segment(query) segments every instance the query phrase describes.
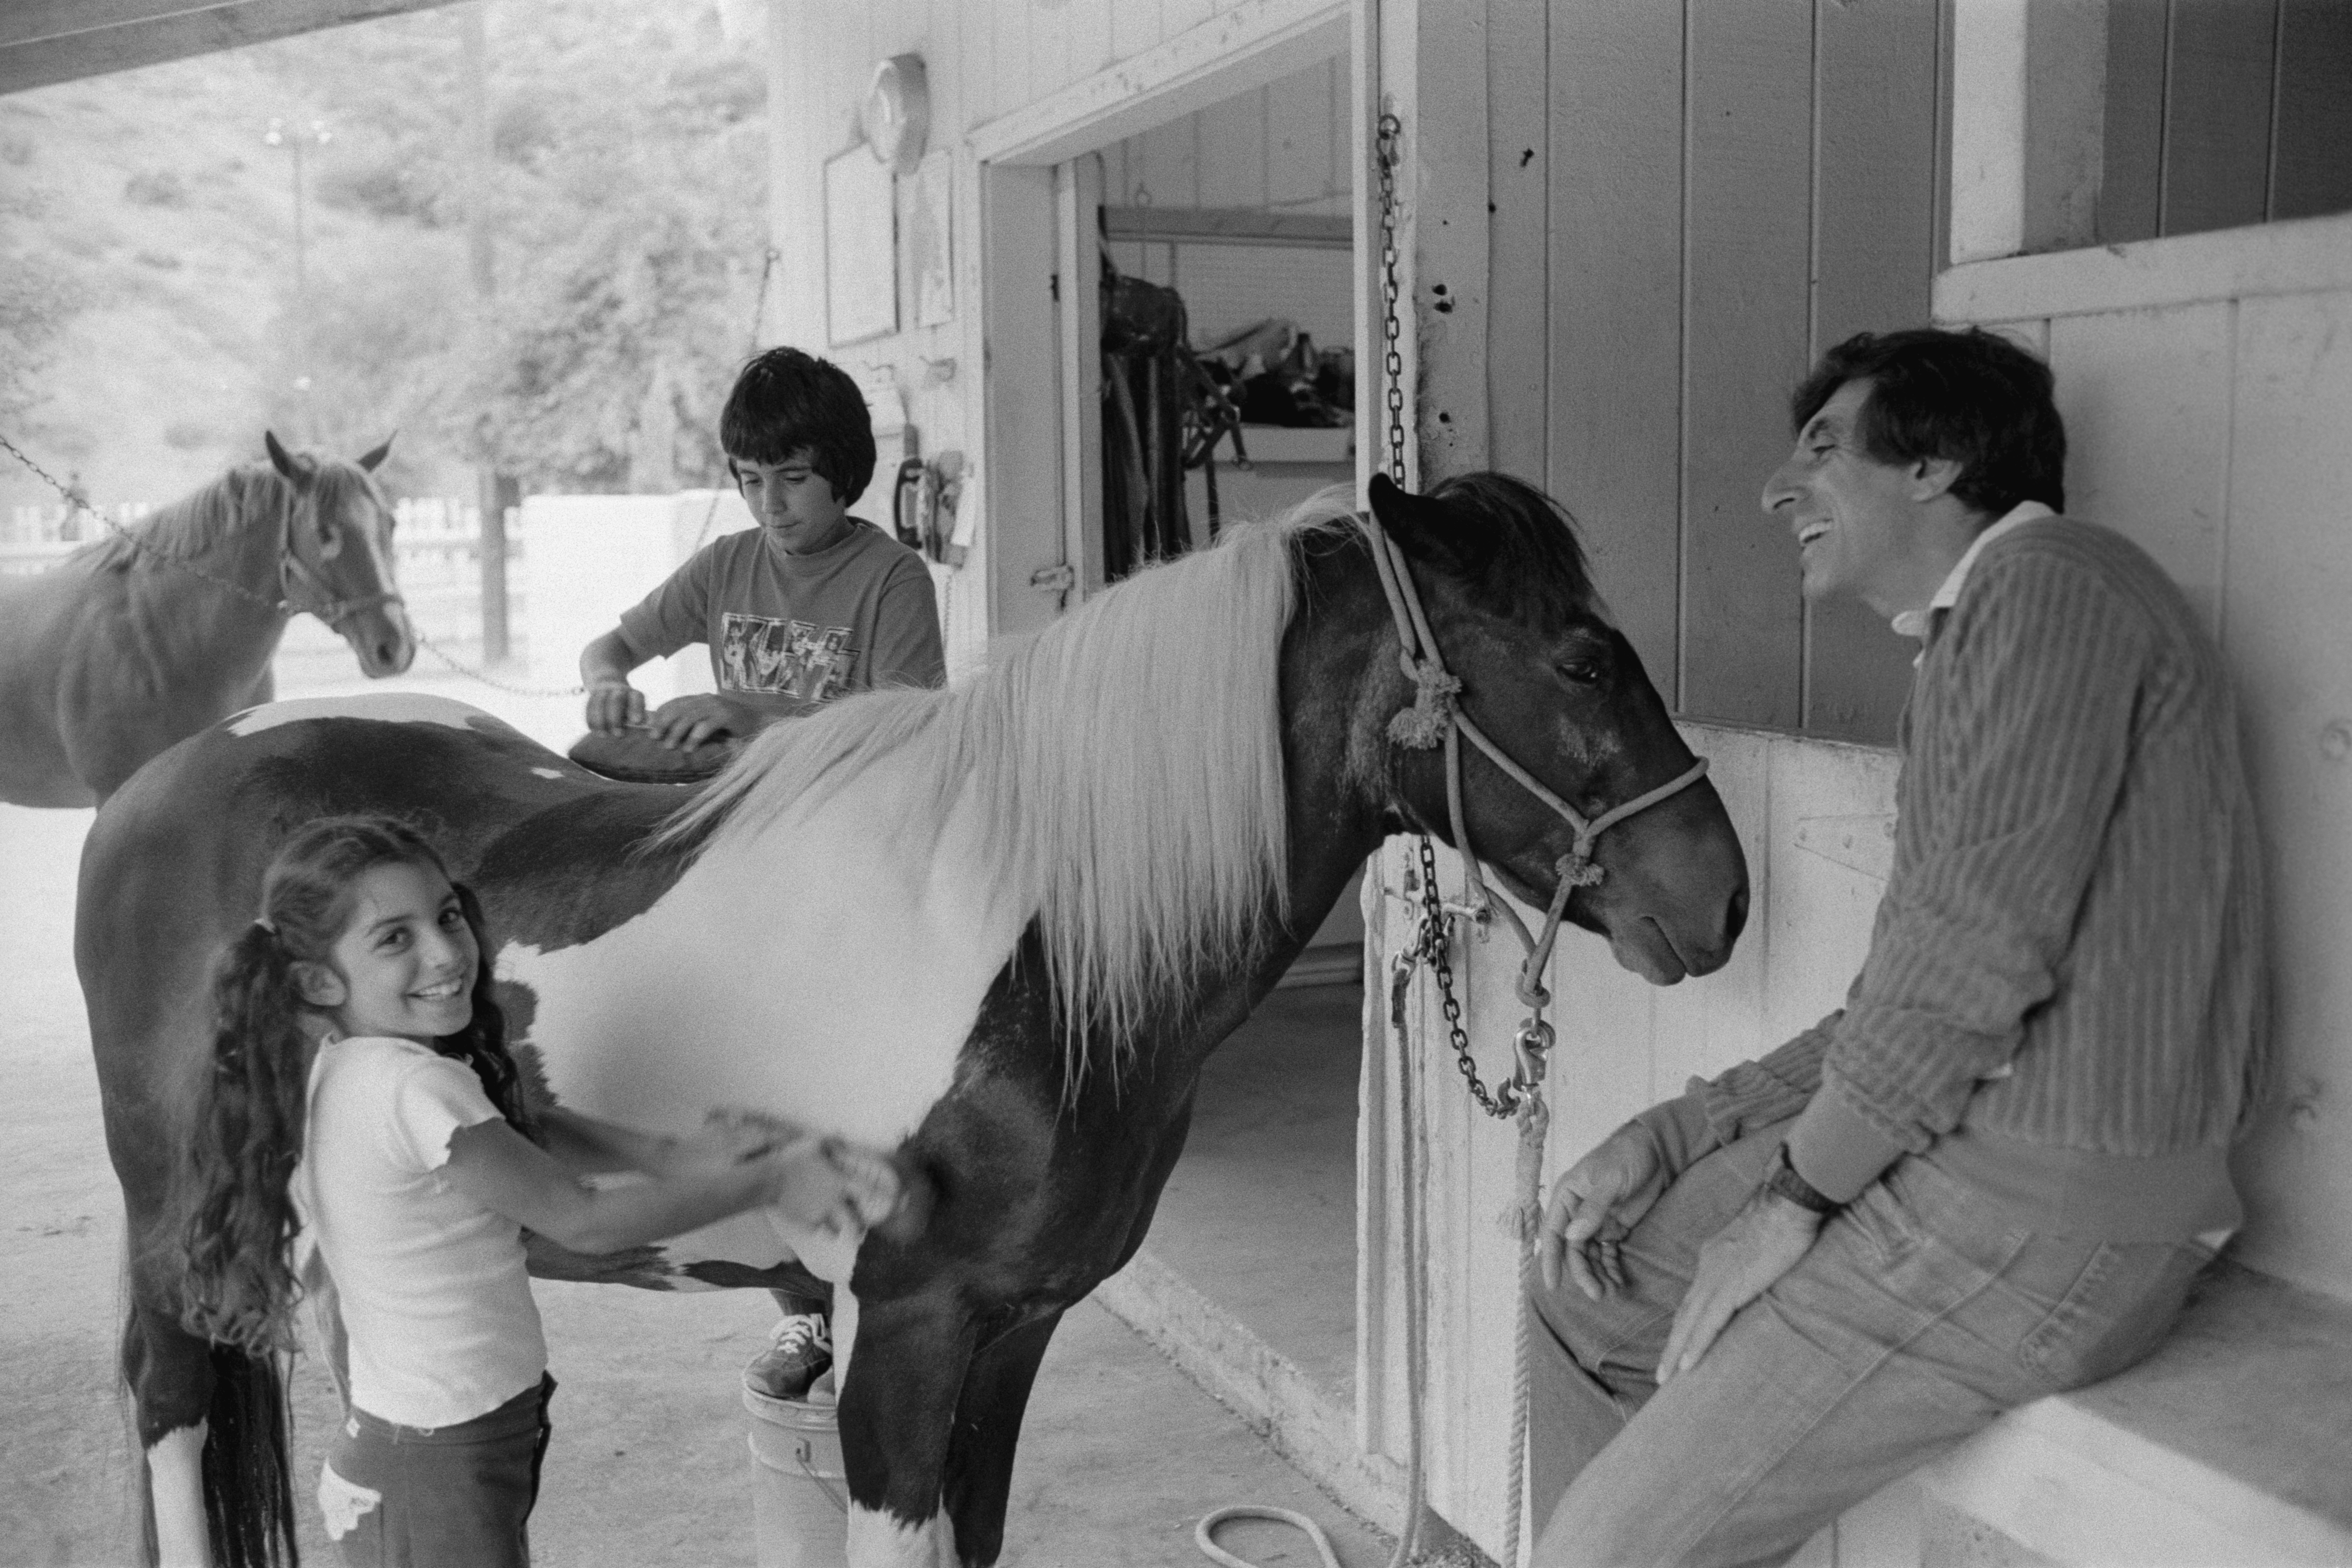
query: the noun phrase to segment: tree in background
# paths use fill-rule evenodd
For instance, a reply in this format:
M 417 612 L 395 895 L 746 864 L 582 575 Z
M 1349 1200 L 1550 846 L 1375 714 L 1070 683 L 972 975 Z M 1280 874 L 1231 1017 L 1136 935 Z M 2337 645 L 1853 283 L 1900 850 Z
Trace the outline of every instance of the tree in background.
M 264 426 L 350 454 L 399 431 L 387 476 L 395 491 L 469 491 L 471 466 L 487 459 L 534 489 L 658 490 L 724 478 L 715 442 L 716 411 L 750 341 L 765 240 L 764 77 L 747 46 L 726 39 L 711 0 L 494 0 L 488 17 L 496 308 L 487 332 L 470 330 L 460 35 L 453 12 L 420 12 L 24 94 L 0 105 L 0 407 L 11 433 L 56 462 L 106 462 L 99 499 L 165 500 L 228 461 L 257 460 Z M 334 139 L 308 158 L 310 390 L 298 390 L 289 163 L 261 143 L 268 120 L 326 121 Z

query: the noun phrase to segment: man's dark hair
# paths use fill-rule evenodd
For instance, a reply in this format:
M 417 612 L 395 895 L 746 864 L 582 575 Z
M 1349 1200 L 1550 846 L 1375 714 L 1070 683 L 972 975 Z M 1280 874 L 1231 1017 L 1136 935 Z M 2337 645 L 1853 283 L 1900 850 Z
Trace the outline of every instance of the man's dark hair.
M 732 467 L 738 459 L 774 466 L 804 452 L 812 468 L 829 481 L 844 505 L 854 502 L 868 486 L 876 465 L 877 452 L 867 405 L 854 381 L 836 365 L 794 348 L 778 346 L 747 360 L 724 405 L 719 421 L 720 444 Z
M 1872 389 L 1860 416 L 1858 434 L 1868 455 L 1885 464 L 1949 458 L 1961 466 L 1950 493 L 1973 510 L 1995 517 L 2029 500 L 2064 510 L 2065 433 L 2053 397 L 2053 375 L 2047 364 L 2012 342 L 1978 327 L 1960 331 L 1919 328 L 1885 334 L 1857 333 L 1827 351 L 1791 398 L 1792 425 L 1799 431 L 1847 381 L 1868 380 Z

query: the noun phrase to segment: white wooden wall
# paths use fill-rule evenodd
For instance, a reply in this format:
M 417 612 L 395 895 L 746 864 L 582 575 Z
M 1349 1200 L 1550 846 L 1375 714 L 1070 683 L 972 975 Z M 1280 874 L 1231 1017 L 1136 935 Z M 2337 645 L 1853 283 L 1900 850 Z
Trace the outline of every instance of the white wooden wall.
M 2256 1268 L 2352 1299 L 2352 216 L 1958 267 L 1937 282 L 1938 319 L 2002 326 L 2048 353 L 2070 434 L 2069 511 L 2131 535 L 2171 571 L 2207 616 L 2238 678 L 2242 721 L 2266 844 L 2281 1092 L 2236 1167 L 2251 1216 L 2239 1256 Z
M 1171 45 L 1192 44 L 1188 58 L 1214 62 L 1219 27 L 1242 37 L 1265 15 L 1301 9 L 1283 0 L 776 0 L 769 5 L 772 239 L 782 256 L 765 338 L 818 352 L 857 372 L 883 366 L 895 374 L 927 455 L 952 447 L 977 454 L 986 445 L 981 387 L 978 201 L 967 188 L 954 194 L 958 320 L 832 350 L 824 338 L 824 161 L 858 143 L 856 112 L 877 61 L 910 51 L 925 59 L 931 109 L 929 147 L 958 150 L 956 180 L 972 178 L 971 135 Z M 1346 173 L 1330 155 L 1335 99 L 1343 113 L 1345 94 L 1324 86 L 1322 97 L 1260 94 L 1255 115 L 1182 118 L 1153 142 L 1192 146 L 1185 205 L 1251 205 L 1252 195 L 1289 199 L 1309 182 L 1318 193 L 1346 189 Z M 984 530 L 973 556 L 945 587 L 951 674 L 976 662 L 990 631 L 988 540 Z M 1180 188 L 1171 178 L 1155 196 L 1169 201 Z M 911 301 L 901 300 L 901 322 L 911 321 Z
M 1616 966 L 1603 942 L 1571 930 L 1556 951 L 1548 979 L 1559 1039 L 1548 1084 L 1552 1120 L 1545 1168 L 1547 1181 L 1633 1113 L 1788 1037 L 1838 1005 L 1862 958 L 1892 855 L 1894 754 L 1883 750 L 1697 723 L 1682 729 L 1709 769 L 1748 856 L 1753 911 L 1747 933 L 1724 971 L 1667 989 L 1655 988 Z M 1517 1251 L 1502 1221 L 1514 1194 L 1515 1130 L 1479 1112 L 1460 1085 L 1432 982 L 1417 979 L 1410 996 L 1411 1050 L 1403 1052 L 1384 1017 L 1390 959 L 1412 942 L 1415 917 L 1402 890 L 1412 841 L 1398 839 L 1383 848 L 1367 902 L 1369 940 L 1382 995 L 1369 1012 L 1363 1105 L 1380 1122 L 1381 1149 L 1397 1148 L 1398 1074 L 1411 1071 L 1427 1248 L 1429 1373 L 1425 1452 L 1432 1505 L 1491 1554 L 1501 1552 Z M 1360 1437 L 1369 1449 L 1405 1458 L 1402 1174 L 1392 1152 L 1367 1164 L 1364 1214 L 1381 1217 L 1360 1234 Z M 1482 1077 L 1491 1083 L 1509 1069 L 1510 1042 L 1524 1015 L 1512 992 L 1520 952 L 1499 922 L 1488 939 L 1456 948 L 1465 1023 Z M 1458 861 L 1440 846 L 1440 885 L 1451 898 L 1461 888 Z M 1850 1534 L 1873 1528 L 1874 1513 L 1848 1521 Z M 1857 1544 L 1840 1563 L 1871 1562 Z
M 2352 1297 L 2352 217 L 1959 267 L 1937 285 L 1938 318 L 2000 326 L 2051 355 L 2070 433 L 2069 511 L 2131 535 L 2175 574 L 2209 616 L 2238 676 L 2249 757 L 2266 840 L 2282 1089 L 2236 1166 L 2251 1217 L 2238 1254 L 2249 1265 L 2340 1297 Z M 1547 1181 L 1633 1112 L 1785 1039 L 1836 1005 L 1863 956 L 1890 857 L 1895 756 L 1879 749 L 1692 724 L 1685 731 L 1711 769 L 1750 858 L 1754 915 L 1734 960 L 1717 974 L 1660 991 L 1619 970 L 1598 942 L 1565 941 L 1552 965 L 1559 1025 Z M 1516 1252 L 1500 1225 L 1515 1165 L 1510 1131 L 1478 1115 L 1458 1086 L 1432 993 L 1424 983 L 1412 993 L 1413 1079 L 1430 1251 L 1429 1458 L 1433 1504 L 1491 1551 L 1499 1550 Z M 1359 1384 L 1366 1447 L 1403 1456 L 1402 1190 L 1395 1161 L 1398 1046 L 1375 1008 L 1366 1039 L 1367 1138 L 1391 1153 L 1367 1164 Z M 1500 934 L 1460 959 L 1470 1035 L 1488 1080 L 1504 1071 L 1520 1011 L 1511 994 L 1516 944 Z M 1843 1567 L 1915 1559 L 1916 1525 L 1899 1498 L 1849 1513 L 1804 1559 Z M 1384 850 L 1368 905 L 1376 973 L 1412 938 L 1402 840 Z M 1442 884 L 1458 888 L 1458 866 L 1441 850 Z

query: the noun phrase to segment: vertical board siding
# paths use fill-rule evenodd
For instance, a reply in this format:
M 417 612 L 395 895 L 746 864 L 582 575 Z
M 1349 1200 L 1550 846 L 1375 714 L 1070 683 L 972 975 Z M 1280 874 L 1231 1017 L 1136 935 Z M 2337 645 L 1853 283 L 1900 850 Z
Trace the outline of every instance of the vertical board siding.
M 1952 16 L 1943 0 L 1857 5 L 1807 0 L 1706 6 L 1565 0 L 1530 16 L 1497 14 L 1498 38 L 1546 26 L 1550 130 L 1539 161 L 1549 165 L 1547 410 L 1542 447 L 1547 486 L 1583 523 L 1603 590 L 1653 679 L 1681 714 L 1869 742 L 1888 742 L 1908 689 L 1910 650 L 1860 605 L 1804 606 L 1793 543 L 1760 507 L 1761 484 L 1788 450 L 1787 397 L 1820 350 L 1856 331 L 1923 324 L 1948 216 L 1941 179 L 1949 102 L 1941 68 Z M 1523 47 L 1492 45 L 1495 316 L 1490 328 L 1496 452 L 1507 464 L 1537 450 L 1517 398 L 1528 346 L 1513 331 L 1533 246 L 1510 202 L 1525 142 L 1506 132 L 1507 109 L 1534 81 Z
M 1624 6 L 1612 0 L 1558 0 L 1549 12 L 1549 430 L 1547 487 L 1581 523 L 1599 582 L 1621 625 L 1659 689 L 1678 707 L 1683 253 L 1682 11 L 1673 5 Z
M 2231 307 L 2221 301 L 2163 309 L 2061 318 L 2050 323 L 2048 356 L 2058 369 L 2057 399 L 2069 436 L 2068 514 L 2116 529 L 2139 543 L 2179 583 L 2213 629 L 2219 607 L 2221 534 L 2229 472 L 2229 339 Z
M 2266 214 L 2277 0 L 2175 0 L 2168 64 L 2161 233 L 2180 234 L 2261 222 Z
M 1787 453 L 1786 395 L 1808 367 L 1814 16 L 1809 0 L 1757 0 L 1738 7 L 1695 6 L 1687 13 L 1683 435 L 1684 489 L 1680 710 L 1691 716 L 1790 728 L 1801 722 L 1799 562 L 1786 532 L 1760 513 L 1760 483 Z
M 1543 392 L 1548 363 L 1549 209 L 1548 44 L 1545 10 L 1540 6 L 1498 7 L 1490 15 L 1488 32 L 1488 198 L 1492 208 L 1486 354 L 1490 466 L 1540 486 L 1547 479 L 1547 404 Z
M 1332 95 L 1342 72 L 1335 60 L 1267 87 L 1265 92 L 1267 204 L 1286 211 L 1315 211 L 1334 196 L 1339 197 L 1339 211 L 1346 211 L 1346 193 L 1332 143 Z
M 2227 652 L 2240 678 L 2267 850 L 2279 1092 L 2247 1158 L 2239 1163 L 2251 1219 L 2241 1254 L 2252 1266 L 2352 1298 L 2352 968 L 2345 963 L 2352 921 L 2352 548 L 2347 500 L 2352 482 L 2352 292 L 2245 300 L 2236 304 L 2225 623 Z
M 2169 29 L 2166 0 L 2113 0 L 2108 8 L 2108 37 L 2104 121 L 2104 166 L 2095 228 L 2101 243 L 2120 244 L 2153 237 L 2159 233 L 2163 156 L 2165 62 Z
M 1262 208 L 1269 200 L 1267 170 L 1268 104 L 1266 89 L 1259 89 L 1197 115 L 1200 179 L 1200 205 L 1206 207 Z
M 1878 6 L 1820 5 L 1815 66 L 1814 293 L 1809 358 L 1860 331 L 1884 331 L 1923 324 L 1929 315 L 1937 182 L 1919 176 L 1936 166 L 1939 16 L 1934 0 Z M 1843 600 L 1805 607 L 1803 729 L 1809 733 L 1840 739 L 1883 740 L 1891 735 L 1910 686 L 1912 647 L 1865 605 Z
M 2352 209 L 2352 6 L 2342 0 L 2113 0 L 2108 9 L 2104 165 L 2096 226 L 2098 242 L 2108 245 Z
M 2279 62 L 2269 217 L 2290 219 L 2352 209 L 2352 6 L 2342 0 L 2281 0 Z
M 1171 207 L 1275 208 L 1284 212 L 1347 213 L 1350 201 L 1344 163 L 1333 142 L 1333 99 L 1345 96 L 1342 64 L 1331 59 L 1302 69 L 1272 84 L 1131 137 L 1106 151 L 1106 201 L 1113 205 Z

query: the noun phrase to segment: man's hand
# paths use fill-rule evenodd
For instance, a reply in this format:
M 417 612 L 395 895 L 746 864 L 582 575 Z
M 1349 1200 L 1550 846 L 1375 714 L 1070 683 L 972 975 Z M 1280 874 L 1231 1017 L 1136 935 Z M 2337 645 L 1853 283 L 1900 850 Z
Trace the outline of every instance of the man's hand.
M 1558 1289 L 1563 1256 L 1570 1277 L 1588 1298 L 1598 1300 L 1626 1285 L 1619 1243 L 1665 1190 L 1672 1178 L 1655 1141 L 1639 1123 L 1628 1122 L 1577 1163 L 1556 1184 L 1538 1237 L 1539 1270 L 1546 1289 Z
M 1807 1254 L 1825 1222 L 1823 1216 L 1760 1187 L 1727 1226 L 1699 1247 L 1697 1272 L 1681 1304 L 1656 1373 L 1659 1385 L 1696 1365 L 1736 1312 L 1771 1287 Z
M 644 722 L 646 711 L 644 696 L 625 679 L 603 679 L 591 686 L 587 695 L 585 718 L 587 726 L 594 733 L 617 734 Z
M 655 710 L 646 725 L 652 739 L 667 748 L 690 749 L 707 741 L 730 736 L 748 737 L 760 727 L 760 713 L 749 705 L 717 693 L 698 693 L 674 699 Z

